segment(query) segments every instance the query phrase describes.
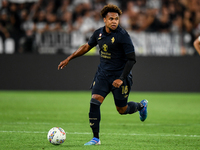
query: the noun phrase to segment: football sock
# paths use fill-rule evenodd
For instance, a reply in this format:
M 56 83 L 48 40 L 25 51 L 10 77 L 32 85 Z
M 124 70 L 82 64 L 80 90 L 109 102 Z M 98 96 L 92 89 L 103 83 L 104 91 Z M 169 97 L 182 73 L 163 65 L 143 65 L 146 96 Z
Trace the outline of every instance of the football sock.
M 141 110 L 144 106 L 140 103 L 133 102 L 129 102 L 127 103 L 128 105 L 127 109 L 124 114 L 131 114 Z
M 99 132 L 93 132 L 93 137 L 95 137 L 99 139 Z
M 89 117 L 90 127 L 91 127 L 93 132 L 93 136 L 99 139 L 99 129 L 101 117 L 100 112 L 100 107 L 101 103 L 97 100 L 92 98 L 90 102 L 90 108 Z

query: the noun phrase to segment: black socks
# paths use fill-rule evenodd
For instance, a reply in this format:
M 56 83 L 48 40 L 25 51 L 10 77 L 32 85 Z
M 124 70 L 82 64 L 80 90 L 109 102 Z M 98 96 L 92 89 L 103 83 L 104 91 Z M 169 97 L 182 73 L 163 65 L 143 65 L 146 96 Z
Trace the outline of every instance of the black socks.
M 100 122 L 101 118 L 100 111 L 100 107 L 101 103 L 97 100 L 92 98 L 90 104 L 90 109 L 89 116 L 90 126 L 92 129 L 94 137 L 98 138 L 99 140 L 99 134 Z
M 129 102 L 127 103 L 128 105 L 127 109 L 124 114 L 131 114 L 141 110 L 144 106 L 140 103 L 133 102 Z
M 99 135 L 100 123 L 101 118 L 100 109 L 101 102 L 100 102 L 97 100 L 92 98 L 90 102 L 90 107 L 89 118 L 90 126 L 93 132 L 93 137 L 95 137 L 99 139 Z M 127 109 L 124 114 L 131 114 L 141 110 L 144 106 L 140 103 L 133 102 L 129 102 L 127 103 L 128 105 Z

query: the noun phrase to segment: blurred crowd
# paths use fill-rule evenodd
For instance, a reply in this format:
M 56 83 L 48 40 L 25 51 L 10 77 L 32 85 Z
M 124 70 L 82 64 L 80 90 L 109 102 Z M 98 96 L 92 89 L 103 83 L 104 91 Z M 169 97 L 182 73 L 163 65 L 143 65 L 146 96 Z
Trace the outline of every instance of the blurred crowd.
M 48 31 L 61 31 L 69 33 L 76 31 L 83 32 L 81 33 L 85 34 L 105 25 L 100 15 L 100 11 L 105 4 L 111 3 L 120 7 L 123 13 L 120 17 L 120 25 L 127 30 L 131 31 L 140 32 L 144 31 L 147 32 L 154 32 L 177 33 L 182 34 L 183 38 L 183 43 L 192 44 L 194 39 L 200 34 L 200 0 L 122 0 L 52 0 L 39 0 L 35 2 L 16 3 L 6 0 L 2 0 L 0 7 L 0 35 L 4 41 L 8 37 L 14 38 L 17 42 L 16 46 L 19 47 L 18 52 L 21 53 L 30 49 L 24 48 L 20 48 L 20 45 L 33 42 L 33 38 L 36 32 L 40 33 Z

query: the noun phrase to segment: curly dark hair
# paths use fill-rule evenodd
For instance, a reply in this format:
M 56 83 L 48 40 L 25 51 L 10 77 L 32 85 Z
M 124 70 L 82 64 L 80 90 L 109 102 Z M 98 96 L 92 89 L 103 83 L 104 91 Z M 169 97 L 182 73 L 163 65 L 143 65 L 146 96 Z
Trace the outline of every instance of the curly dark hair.
M 119 14 L 119 17 L 122 13 L 122 12 L 117 6 L 112 4 L 107 4 L 109 5 L 105 5 L 101 11 L 100 15 L 104 18 L 105 18 L 108 12 L 115 12 Z

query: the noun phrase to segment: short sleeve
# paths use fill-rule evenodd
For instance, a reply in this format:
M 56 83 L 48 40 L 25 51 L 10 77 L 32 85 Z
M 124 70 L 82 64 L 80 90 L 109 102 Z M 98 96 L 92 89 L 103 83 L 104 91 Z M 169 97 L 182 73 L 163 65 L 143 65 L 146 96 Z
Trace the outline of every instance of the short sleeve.
M 200 43 L 200 35 L 198 38 L 198 39 Z
M 88 42 L 88 44 L 92 47 L 96 46 L 98 44 L 97 41 L 97 32 L 96 30 L 90 38 Z
M 124 50 L 125 54 L 129 54 L 130 53 L 135 52 L 135 49 L 131 39 L 128 33 L 127 32 L 123 34 L 120 36 L 120 43 L 121 43 Z

